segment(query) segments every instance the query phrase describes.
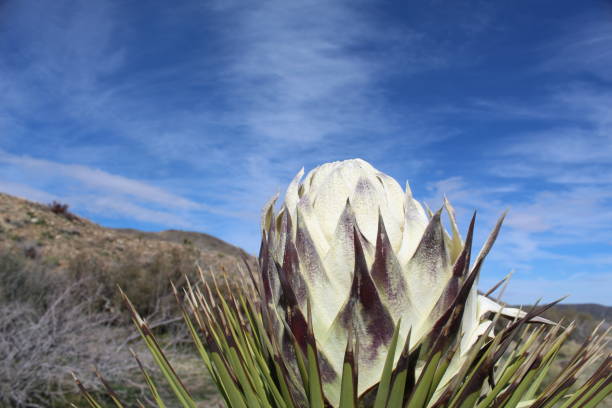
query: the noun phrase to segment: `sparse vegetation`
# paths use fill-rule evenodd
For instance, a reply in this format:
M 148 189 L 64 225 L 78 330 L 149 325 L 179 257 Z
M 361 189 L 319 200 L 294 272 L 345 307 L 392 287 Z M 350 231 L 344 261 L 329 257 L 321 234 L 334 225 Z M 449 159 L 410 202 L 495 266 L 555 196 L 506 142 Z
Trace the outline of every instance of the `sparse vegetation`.
M 133 364 L 125 362 L 131 357 L 124 343 L 128 329 L 114 325 L 117 316 L 101 312 L 94 307 L 95 294 L 84 290 L 87 286 L 84 280 L 71 283 L 53 276 L 43 264 L 35 263 L 24 257 L 4 252 L 0 257 L 0 362 L 0 406 L 13 407 L 32 407 L 64 404 L 73 396 L 77 395 L 70 375 L 72 371 L 88 378 L 93 378 L 92 367 L 96 366 L 115 381 L 129 381 L 135 368 Z M 135 384 L 136 390 L 143 387 Z
M 167 316 L 170 312 L 176 310 L 176 302 L 171 293 L 170 283 L 174 282 L 177 286 L 181 286 L 185 276 L 194 274 L 196 261 L 194 255 L 173 248 L 169 251 L 153 255 L 152 259 L 144 261 L 140 259 L 138 254 L 129 249 L 125 255 L 110 262 L 103 256 L 96 254 L 76 254 L 68 263 L 65 270 L 70 277 L 77 280 L 88 277 L 99 286 L 98 301 L 103 309 L 116 310 L 121 306 L 121 300 L 116 287 L 122 287 L 129 296 L 135 300 L 139 307 L 139 311 L 145 315 L 152 315 Z M 89 292 L 94 289 L 88 288 Z
M 607 329 L 612 322 L 612 308 L 598 305 L 581 304 L 583 305 L 562 304 L 554 307 L 545 313 L 546 317 L 554 321 L 563 321 L 567 322 L 574 321 L 578 323 L 576 328 L 569 339 L 580 342 L 587 338 L 593 330 L 598 324 L 602 323 L 603 329 Z
M 43 263 L 57 279 L 67 277 L 71 281 L 85 279 L 100 286 L 100 297 L 97 304 L 109 310 L 117 310 L 121 305 L 117 292 L 117 286 L 123 287 L 144 315 L 163 316 L 176 308 L 174 299 L 170 292 L 170 281 L 180 286 L 186 276 L 196 275 L 196 262 L 207 272 L 226 270 L 230 273 L 235 271 L 243 256 L 251 258 L 241 250 L 208 235 L 176 231 L 154 233 L 130 230 L 116 230 L 104 228 L 81 218 L 77 224 L 62 216 L 54 217 L 50 211 L 63 215 L 69 209 L 65 204 L 57 203 L 47 206 L 33 203 L 0 193 L 0 226 L 5 232 L 0 234 L 0 252 L 25 255 L 24 263 Z
M 100 277 L 67 275 L 61 278 L 43 262 L 37 263 L 22 255 L 3 252 L 0 256 L 0 362 L 0 407 L 65 407 L 81 398 L 71 374 L 76 374 L 95 393 L 104 399 L 103 388 L 94 371 L 100 372 L 122 398 L 145 401 L 149 398 L 136 361 L 130 352 L 130 347 L 140 351 L 140 359 L 148 370 L 156 377 L 159 373 L 126 318 L 127 313 L 108 296 L 109 288 L 101 284 Z M 148 318 L 167 352 L 178 361 L 187 381 L 198 390 L 200 399 L 208 399 L 215 394 L 209 381 L 195 361 L 191 348 L 185 346 L 186 332 L 162 311 L 156 309 Z M 142 282 L 135 281 L 135 286 L 143 289 Z M 160 389 L 169 396 L 170 389 Z

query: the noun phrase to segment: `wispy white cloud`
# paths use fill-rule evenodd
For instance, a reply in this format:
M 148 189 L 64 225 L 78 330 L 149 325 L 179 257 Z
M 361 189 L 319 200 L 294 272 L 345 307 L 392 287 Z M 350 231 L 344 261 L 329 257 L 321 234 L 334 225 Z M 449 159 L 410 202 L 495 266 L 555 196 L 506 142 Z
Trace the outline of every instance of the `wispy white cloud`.
M 375 29 L 364 22 L 362 16 L 354 12 L 342 2 L 327 4 L 325 13 L 315 12 L 322 7 L 321 1 L 289 4 L 278 2 L 263 2 L 258 9 L 244 12 L 236 40 L 244 41 L 244 52 L 236 62 L 234 69 L 238 82 L 251 106 L 248 110 L 247 122 L 255 134 L 278 140 L 295 140 L 305 143 L 316 141 L 333 134 L 355 130 L 357 115 L 366 115 L 375 120 L 371 128 L 378 128 L 385 123 L 380 117 L 376 118 L 376 105 L 371 87 L 376 78 L 377 64 L 348 52 L 349 47 L 354 47 L 370 38 Z
M 234 148 L 225 146 L 212 166 L 229 164 L 233 167 L 210 182 L 224 186 L 211 193 L 217 198 L 222 198 L 228 207 L 240 206 L 245 212 L 258 216 L 260 207 L 271 195 L 283 187 L 302 166 L 313 167 L 321 162 L 367 155 L 368 160 L 385 163 L 385 156 L 399 147 L 414 150 L 448 136 L 448 130 L 417 114 L 403 114 L 387 107 L 382 83 L 399 69 L 414 73 L 441 66 L 446 62 L 444 52 L 437 53 L 429 39 L 421 33 L 406 28 L 388 27 L 378 22 L 367 13 L 367 3 L 362 8 L 343 1 L 330 3 L 318 0 L 295 2 L 266 1 L 246 8 L 231 2 L 209 8 L 205 11 L 232 28 L 215 31 L 223 47 L 224 89 L 227 104 L 225 127 L 235 133 Z M 401 164 L 405 168 L 416 169 L 427 159 L 422 155 Z M 385 56 L 371 54 L 384 47 Z M 390 67 L 394 61 L 398 63 L 395 69 Z
M 455 176 L 450 178 L 439 180 L 428 185 L 429 196 L 423 199 L 430 207 L 437 208 L 442 205 L 443 197 L 447 197 L 455 209 L 460 226 L 467 228 L 472 212 L 477 211 L 477 220 L 475 234 L 475 247 L 482 245 L 499 217 L 511 204 L 508 200 L 519 186 L 509 184 L 504 186 L 496 185 L 486 185 L 479 181 L 469 182 L 462 177 Z M 512 208 L 506 219 L 504 230 L 500 236 L 493 252 L 490 257 L 502 261 L 504 270 L 496 272 L 495 276 L 507 273 L 510 269 L 527 267 L 529 261 L 541 250 L 535 240 L 530 236 L 529 232 L 512 226 L 515 215 Z
M 27 156 L 17 156 L 0 151 L 0 164 L 15 166 L 21 172 L 30 174 L 41 179 L 50 178 L 57 180 L 75 180 L 82 186 L 96 190 L 101 194 L 109 193 L 130 196 L 148 202 L 162 205 L 169 208 L 186 209 L 200 209 L 202 205 L 143 182 L 80 165 L 59 163 Z
M 4 12 L 12 18 L 5 25 L 16 43 L 25 45 L 19 56 L 12 55 L 0 68 L 0 89 L 12 97 L 0 102 L 0 147 L 11 152 L 20 151 L 19 137 L 30 139 L 29 155 L 106 170 L 110 174 L 145 164 L 151 175 L 166 185 L 178 176 L 165 174 L 163 169 L 174 166 L 184 168 L 184 182 L 194 183 L 188 195 L 200 201 L 215 201 L 232 213 L 255 218 L 261 204 L 303 166 L 313 166 L 323 161 L 367 155 L 367 160 L 385 162 L 387 154 L 400 148 L 413 151 L 450 135 L 450 130 L 423 115 L 387 109 L 383 84 L 392 74 L 408 75 L 447 65 L 449 46 L 411 28 L 387 25 L 370 17 L 367 4 L 357 8 L 352 2 L 327 3 L 319 0 L 291 3 L 269 1 L 246 7 L 235 3 L 209 4 L 187 3 L 158 19 L 149 21 L 152 29 L 174 31 L 179 25 L 210 26 L 207 39 L 216 47 L 212 56 L 208 48 L 186 61 L 157 62 L 133 71 L 133 61 L 156 46 L 136 43 L 129 15 L 120 2 L 106 1 L 91 7 L 63 0 L 35 11 L 24 5 L 13 5 Z M 423 154 L 400 165 L 416 171 L 427 159 Z M 105 135 L 106 141 L 91 148 L 90 137 Z M 194 48 L 203 47 L 198 38 L 192 38 Z M 46 149 L 51 139 L 55 149 Z M 389 161 L 388 168 L 401 166 Z M 43 125 L 44 136 L 36 131 Z M 41 26 L 32 34 L 31 26 Z
M 427 40 L 421 34 L 407 29 L 401 31 L 377 23 L 352 3 L 343 1 L 331 3 L 317 0 L 290 3 L 275 1 L 260 2 L 254 7 L 242 10 L 232 9 L 231 17 L 225 14 L 237 29 L 222 34 L 232 48 L 230 76 L 236 87 L 236 96 L 241 102 L 240 111 L 245 114 L 245 123 L 258 138 L 270 138 L 276 143 L 297 141 L 308 144 L 327 138 L 354 133 L 387 132 L 395 127 L 390 113 L 384 112 L 379 85 L 390 70 L 388 62 L 401 58 L 411 59 L 412 64 L 404 64 L 403 68 L 409 71 L 426 70 L 440 64 L 439 58 L 434 61 L 435 50 L 427 54 L 418 54 Z M 385 59 L 373 58 L 369 51 L 384 43 L 386 52 Z
M 533 109 L 545 112 L 550 120 L 556 122 L 541 130 L 525 133 L 512 145 L 502 151 L 507 154 L 522 157 L 534 162 L 550 164 L 554 166 L 563 165 L 585 165 L 592 166 L 598 164 L 608 165 L 612 156 L 612 94 L 585 84 L 576 84 L 556 90 L 549 97 L 548 102 L 543 106 L 536 104 Z M 540 166 L 546 172 L 548 167 Z
M 573 302 L 591 301 L 609 303 L 600 287 L 609 287 L 612 278 L 609 273 L 612 227 L 612 126 L 612 97 L 607 87 L 584 80 L 561 84 L 542 86 L 542 92 L 528 102 L 504 98 L 477 100 L 466 106 L 445 109 L 445 114 L 464 114 L 487 123 L 527 123 L 514 135 L 501 134 L 498 141 L 490 144 L 480 177 L 457 177 L 444 179 L 431 185 L 431 193 L 438 201 L 443 190 L 458 207 L 465 226 L 469 209 L 478 209 L 483 216 L 485 224 L 491 225 L 497 213 L 507 205 L 510 210 L 498 242 L 490 257 L 495 270 L 488 283 L 512 269 L 518 270 L 506 296 L 513 302 L 533 303 L 545 287 L 549 301 L 571 292 Z M 572 69 L 576 72 L 586 68 L 574 60 L 571 66 L 557 67 L 556 73 Z M 553 69 L 553 64 L 570 64 L 567 59 L 547 62 L 547 69 Z M 511 186 L 513 192 L 507 195 L 501 186 Z M 594 44 L 607 39 L 593 38 Z
M 3 3 L 2 8 L 4 33 L 1 44 L 5 50 L 10 50 L 0 65 L 0 89 L 3 95 L 0 110 L 18 118 L 25 119 L 29 112 L 36 111 L 43 113 L 50 110 L 60 113 L 57 120 L 64 120 L 65 115 L 73 118 L 86 117 L 99 108 L 108 96 L 102 89 L 101 85 L 105 78 L 122 66 L 123 50 L 113 39 L 116 28 L 114 11 L 110 2 L 96 2 L 84 7 L 75 7 L 72 1 L 61 0 L 53 3 L 41 3 L 34 7 L 25 3 Z M 45 122 L 54 120 L 45 114 L 38 119 Z M 22 45 L 17 49 L 10 47 L 11 43 Z
M 606 235 L 612 232 L 612 192 L 607 189 L 584 187 L 578 187 L 562 191 L 543 191 L 532 196 L 528 202 L 515 207 L 517 218 L 520 222 L 514 225 L 519 226 L 525 226 L 521 229 L 527 230 L 531 229 L 535 232 L 546 231 L 552 234 L 567 237 L 574 241 L 579 240 L 583 243 L 594 242 L 604 239 Z M 540 222 L 535 228 L 529 220 L 533 220 L 535 215 Z
M 201 222 L 194 221 L 192 216 L 188 213 L 182 213 L 165 209 L 158 210 L 154 209 L 147 203 L 140 203 L 121 196 L 114 195 L 108 196 L 102 196 L 98 194 L 89 194 L 87 195 L 79 194 L 64 197 L 64 200 L 80 211 L 86 211 L 87 213 L 111 219 L 121 219 L 127 216 L 133 220 L 164 227 L 190 229 L 205 229 L 206 225 Z
M 213 209 L 151 184 L 82 165 L 66 164 L 24 156 L 17 156 L 0 151 L 0 167 L 4 174 L 11 174 L 22 182 L 6 181 L 0 182 L 0 190 L 15 195 L 32 200 L 46 202 L 57 200 L 66 202 L 78 211 L 91 215 L 113 219 L 121 219 L 127 216 L 133 219 L 155 225 L 179 228 L 195 227 L 204 228 L 204 223 L 190 220 L 197 212 L 215 211 Z
M 566 295 L 572 295 L 566 302 L 575 303 L 594 303 L 609 304 L 608 295 L 612 274 L 612 257 L 609 256 L 612 244 L 609 238 L 612 234 L 612 190 L 588 187 L 578 187 L 562 191 L 554 189 L 533 194 L 520 194 L 525 185 L 519 183 L 500 188 L 498 182 L 490 185 L 474 180 L 472 184 L 460 177 L 454 177 L 430 184 L 428 203 L 441 204 L 443 194 L 448 196 L 457 211 L 460 226 L 465 232 L 472 210 L 478 210 L 475 238 L 476 249 L 483 243 L 503 209 L 509 205 L 509 212 L 501 232 L 481 274 L 480 287 L 485 290 L 511 271 L 516 271 L 504 296 L 507 301 L 516 304 L 532 304 L 542 296 L 544 301 L 552 301 Z
M 0 104 L 0 141 L 5 151 L 21 151 L 20 138 L 30 139 L 29 155 L 66 163 L 77 163 L 90 167 L 130 168 L 132 154 L 149 161 L 154 175 L 166 180 L 153 163 L 162 168 L 175 165 L 184 167 L 197 192 L 190 193 L 202 199 L 223 200 L 232 213 L 258 213 L 259 206 L 302 166 L 367 153 L 373 161 L 399 143 L 418 145 L 440 137 L 430 124 L 415 114 L 409 135 L 398 124 L 406 118 L 386 109 L 379 84 L 390 71 L 384 60 L 354 51 L 386 44 L 386 61 L 405 57 L 407 48 L 412 71 L 440 65 L 442 56 L 422 52 L 423 36 L 412 31 L 386 27 L 371 20 L 366 13 L 348 2 L 326 3 L 318 0 L 297 3 L 265 2 L 247 8 L 234 5 L 182 5 L 166 22 L 151 21 L 167 30 L 190 19 L 218 18 L 227 24 L 212 24 L 211 39 L 219 48 L 215 58 L 203 51 L 197 58 L 149 67 L 128 76 L 123 73 L 136 57 L 128 13 L 124 13 L 120 2 L 107 1 L 88 7 L 66 0 L 34 10 L 24 5 L 5 6 L 6 30 L 23 49 L 0 64 L 0 88 L 6 96 Z M 108 140 L 92 149 L 87 136 L 105 134 Z M 51 150 L 45 148 L 52 139 L 56 147 Z M 188 85 L 203 88 L 199 93 L 184 85 Z M 35 131 L 44 125 L 44 136 Z M 217 107 L 217 94 L 224 109 Z

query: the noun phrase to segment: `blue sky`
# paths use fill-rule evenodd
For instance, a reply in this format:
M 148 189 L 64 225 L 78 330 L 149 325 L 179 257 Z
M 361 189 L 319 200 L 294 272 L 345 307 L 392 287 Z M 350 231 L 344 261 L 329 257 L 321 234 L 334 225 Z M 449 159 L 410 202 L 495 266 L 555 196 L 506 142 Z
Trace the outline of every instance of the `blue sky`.
M 481 283 L 484 288 L 514 269 L 515 274 L 506 294 L 507 301 L 530 303 L 542 296 L 547 300 L 571 293 L 570 302 L 595 302 L 611 305 L 612 263 L 612 4 L 602 1 L 434 1 L 418 2 L 364 1 L 202 1 L 162 2 L 28 0 L 0 3 L 0 191 L 43 202 L 58 200 L 68 203 L 75 212 L 104 225 L 155 230 L 174 228 L 207 232 L 256 253 L 259 239 L 259 211 L 264 202 L 287 184 L 302 165 L 308 170 L 325 161 L 361 157 L 400 181 L 410 180 L 416 198 L 436 209 L 445 193 L 456 207 L 464 232 L 472 209 L 479 210 L 477 241 L 481 242 L 502 211 L 510 209 L 508 220 L 484 270 Z

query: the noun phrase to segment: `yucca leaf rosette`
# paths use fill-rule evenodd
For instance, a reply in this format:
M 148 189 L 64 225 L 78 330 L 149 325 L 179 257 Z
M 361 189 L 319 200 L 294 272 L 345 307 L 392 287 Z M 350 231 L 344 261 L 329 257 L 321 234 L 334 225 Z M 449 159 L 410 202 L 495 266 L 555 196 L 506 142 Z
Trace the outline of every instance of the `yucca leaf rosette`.
M 413 198 L 409 186 L 404 191 L 393 178 L 377 170 L 362 159 L 323 164 L 312 171 L 303 179 L 303 171 L 299 172 L 287 189 L 284 202 L 278 213 L 274 212 L 274 199 L 264 209 L 262 227 L 263 239 L 260 257 L 262 291 L 273 333 L 290 359 L 293 352 L 292 336 L 304 347 L 308 328 L 312 331 L 318 349 L 325 396 L 333 403 L 337 403 L 340 396 L 340 381 L 347 342 L 351 335 L 359 341 L 358 368 L 359 376 L 358 393 L 361 394 L 379 382 L 395 329 L 399 325 L 398 343 L 404 344 L 410 331 L 410 344 L 416 344 L 433 329 L 437 321 L 453 302 L 469 272 L 469 253 L 473 224 L 465 245 L 458 231 L 452 207 L 447 201 L 444 207 L 450 218 L 453 233 L 447 234 L 442 223 L 442 209 L 428 217 L 420 203 Z M 474 278 L 465 301 L 466 306 L 461 323 L 463 338 L 457 358 L 466 353 L 491 323 L 489 312 L 498 310 L 500 305 L 477 293 Z M 489 249 L 485 248 L 478 261 L 479 265 Z M 312 327 L 306 328 L 309 312 Z

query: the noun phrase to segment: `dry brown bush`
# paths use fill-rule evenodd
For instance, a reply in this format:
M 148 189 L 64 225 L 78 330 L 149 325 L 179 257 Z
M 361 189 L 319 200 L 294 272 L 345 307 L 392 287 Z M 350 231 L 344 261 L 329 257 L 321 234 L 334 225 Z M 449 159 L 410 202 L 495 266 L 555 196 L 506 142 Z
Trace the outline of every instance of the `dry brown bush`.
M 93 387 L 93 391 L 100 391 L 100 381 L 95 379 L 94 368 L 100 371 L 111 384 L 117 384 L 117 392 L 122 395 L 139 396 L 146 400 L 147 392 L 128 347 L 140 347 L 139 342 L 128 343 L 134 340 L 132 326 L 118 325 L 118 314 L 99 308 L 99 295 L 103 288 L 90 279 L 81 279 L 72 283 L 45 269 L 44 265 L 30 262 L 21 257 L 6 253 L 0 256 L 0 362 L 0 407 L 45 407 L 66 406 L 69 400 L 80 398 L 71 374 L 73 373 Z M 154 366 L 147 354 L 143 353 L 144 362 L 151 370 Z M 175 339 L 167 336 L 166 343 L 175 343 Z
M 92 367 L 96 367 L 107 376 L 111 382 L 130 382 L 136 367 L 132 361 L 125 343 L 128 331 L 124 328 L 113 327 L 114 316 L 92 310 L 90 298 L 82 293 L 83 284 L 77 283 L 66 288 L 43 310 L 30 303 L 20 302 L 7 302 L 0 305 L 0 386 L 0 404 L 19 407 L 41 407 L 64 401 L 68 395 L 74 394 L 74 384 L 71 377 L 73 372 L 82 378 L 93 379 Z M 135 383 L 130 387 L 140 389 L 143 385 Z
M 47 206 L 51 211 L 52 212 L 57 215 L 60 215 L 71 221 L 76 220 L 77 218 L 74 214 L 69 211 L 69 205 L 64 203 L 56 202 L 58 201 L 53 201 L 53 202 L 47 205 Z
M 83 277 L 60 275 L 43 264 L 11 253 L 3 253 L 0 257 L 0 407 L 63 407 L 81 398 L 72 377 L 73 372 L 91 391 L 103 394 L 101 381 L 95 377 L 94 368 L 98 370 L 125 401 L 134 401 L 138 398 L 146 403 L 150 397 L 143 378 L 129 349 L 134 348 L 151 374 L 158 378 L 161 391 L 172 407 L 172 398 L 138 333 L 129 321 L 128 314 L 116 298 L 116 283 L 122 284 L 134 294 L 139 290 L 149 291 L 137 298 L 141 301 L 149 301 L 148 296 L 164 293 L 168 284 L 171 262 L 179 261 L 170 254 L 159 258 L 145 269 L 135 266 L 122 276 L 122 263 L 109 271 L 82 258 L 80 266 L 89 271 L 98 268 L 93 276 Z M 154 312 L 145 315 L 162 342 L 168 356 L 174 361 L 180 362 L 178 369 L 207 404 L 211 404 L 216 392 L 212 386 L 192 345 L 186 341 L 188 336 L 179 314 L 160 310 L 160 305 L 149 303 L 145 309 Z M 159 281 L 146 279 L 149 273 L 160 273 Z
M 154 314 L 167 316 L 171 314 L 176 314 L 176 302 L 171 290 L 171 282 L 180 287 L 184 282 L 186 276 L 193 275 L 195 270 L 195 257 L 174 249 L 164 253 L 157 253 L 150 259 L 144 260 L 136 253 L 126 253 L 121 259 L 112 261 L 92 254 L 77 254 L 70 262 L 67 268 L 67 275 L 72 279 L 81 279 L 85 277 L 99 289 L 98 304 L 103 309 L 115 312 L 121 308 L 122 301 L 117 288 L 120 286 L 137 307 L 140 313 L 146 316 Z

